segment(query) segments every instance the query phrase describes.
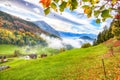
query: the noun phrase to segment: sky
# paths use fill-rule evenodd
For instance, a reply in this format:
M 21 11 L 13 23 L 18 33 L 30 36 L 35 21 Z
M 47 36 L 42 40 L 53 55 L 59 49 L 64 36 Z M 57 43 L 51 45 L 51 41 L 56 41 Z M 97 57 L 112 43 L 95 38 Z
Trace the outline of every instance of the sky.
M 44 21 L 50 25 L 56 30 L 59 31 L 75 33 L 82 34 L 84 33 L 89 34 L 97 34 L 101 31 L 102 31 L 104 26 L 107 25 L 108 27 L 111 21 L 109 18 L 106 22 L 105 22 L 98 24 L 95 23 L 95 19 L 94 17 L 90 18 L 87 18 L 85 14 L 81 15 L 83 12 L 84 11 L 80 8 L 77 9 L 73 11 L 68 10 L 70 9 L 65 9 L 65 11 L 61 13 L 53 11 L 52 9 L 51 12 L 51 13 L 46 16 L 45 15 L 43 11 L 42 5 L 40 3 L 39 5 L 39 0 L 0 0 L 0 2 L 3 4 L 0 4 L 0 10 L 4 11 L 19 17 L 25 19 L 25 20 L 34 21 L 42 21 L 40 20 Z

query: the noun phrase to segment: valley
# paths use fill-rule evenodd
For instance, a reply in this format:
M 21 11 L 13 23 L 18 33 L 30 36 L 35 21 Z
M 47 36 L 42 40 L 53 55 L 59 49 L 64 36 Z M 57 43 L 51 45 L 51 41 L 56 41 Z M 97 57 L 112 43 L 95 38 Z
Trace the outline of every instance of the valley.
M 54 79 L 52 80 L 65 80 L 63 79 L 72 80 L 70 79 L 77 80 L 87 80 L 92 79 L 90 80 L 99 79 L 105 79 L 104 71 L 103 68 L 102 63 L 102 59 L 104 59 L 105 65 L 106 71 L 106 75 L 108 79 L 118 79 L 119 77 L 119 61 L 120 54 L 119 52 L 115 52 L 114 54 L 115 56 L 104 57 L 104 58 L 102 56 L 107 54 L 109 48 L 106 45 L 106 43 L 109 45 L 107 42 L 99 45 L 97 46 L 87 48 L 75 49 L 63 52 L 59 54 L 51 56 L 49 56 L 45 58 L 40 58 L 36 59 L 26 60 L 22 58 L 16 57 L 18 58 L 9 58 L 10 61 L 0 64 L 1 65 L 8 65 L 11 67 L 7 69 L 0 72 L 0 79 L 5 80 L 11 80 L 15 79 L 24 80 L 33 80 L 33 79 L 37 80 L 41 79 L 45 80 L 49 79 L 48 80 Z M 114 50 L 116 51 L 120 48 L 118 47 L 114 47 Z
M 120 0 L 0 0 L 0 80 L 120 80 L 120 5 Z

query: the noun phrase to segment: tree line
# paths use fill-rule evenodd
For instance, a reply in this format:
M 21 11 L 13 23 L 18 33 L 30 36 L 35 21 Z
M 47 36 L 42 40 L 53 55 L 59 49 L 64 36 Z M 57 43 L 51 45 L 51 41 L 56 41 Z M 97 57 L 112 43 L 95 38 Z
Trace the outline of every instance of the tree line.
M 120 40 L 120 19 L 113 19 L 112 23 L 111 23 L 109 28 L 108 28 L 105 26 L 103 31 L 98 34 L 97 39 L 95 39 L 93 45 L 96 45 L 104 42 L 110 39 L 110 38 L 114 38 L 118 40 Z
M 29 45 L 34 45 L 38 44 L 47 45 L 45 39 L 44 41 L 41 37 L 30 32 L 23 32 L 25 33 L 15 30 L 12 31 L 7 29 L 1 28 L 0 29 L 0 44 L 11 44 L 20 46 Z

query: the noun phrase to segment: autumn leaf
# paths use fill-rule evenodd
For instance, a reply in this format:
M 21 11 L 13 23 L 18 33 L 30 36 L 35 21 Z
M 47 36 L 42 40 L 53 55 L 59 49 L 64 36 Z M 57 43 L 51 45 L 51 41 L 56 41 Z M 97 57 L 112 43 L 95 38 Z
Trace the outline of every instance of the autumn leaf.
M 116 19 L 120 19 L 120 14 L 116 14 L 114 18 Z
M 101 12 L 103 13 L 100 15 L 104 18 L 111 18 L 113 16 L 110 15 L 110 11 L 109 10 L 105 10 Z
M 49 14 L 50 12 L 50 7 L 48 7 L 48 8 L 44 10 L 45 15 Z
M 54 2 L 58 3 L 59 0 L 54 0 Z
M 55 3 L 53 1 L 51 4 L 51 8 L 55 10 L 56 11 L 58 10 L 56 9 L 57 7 Z
M 91 13 L 91 11 L 92 11 L 90 7 L 86 7 L 84 10 L 84 13 L 87 14 Z
M 95 11 L 94 12 L 94 16 L 97 17 L 99 16 L 100 12 L 101 11 L 97 10 Z
M 112 4 L 114 5 L 117 1 L 118 0 L 112 0 Z
M 97 18 L 96 23 L 100 23 L 101 22 L 99 18 L 98 20 Z
M 60 10 L 62 13 L 66 7 L 67 3 L 68 2 L 63 1 L 61 4 L 60 6 L 59 4 Z
M 77 10 L 78 4 L 77 0 L 71 0 L 70 3 L 71 3 L 70 8 L 71 11 L 75 10 L 76 8 Z
M 40 0 L 39 3 L 43 3 L 41 4 L 46 8 L 47 6 L 48 8 L 51 3 L 51 0 Z
M 91 2 L 90 0 L 91 4 L 95 4 L 99 2 L 99 0 L 91 0 Z
M 89 2 L 91 0 L 81 0 L 84 2 Z

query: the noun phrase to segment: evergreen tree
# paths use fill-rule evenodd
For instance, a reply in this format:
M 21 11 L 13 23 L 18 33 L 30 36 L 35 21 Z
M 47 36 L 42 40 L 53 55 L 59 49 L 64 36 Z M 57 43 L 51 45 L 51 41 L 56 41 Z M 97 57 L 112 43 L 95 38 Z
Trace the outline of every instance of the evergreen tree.
M 96 45 L 104 42 L 105 41 L 109 40 L 109 39 L 114 37 L 112 33 L 112 29 L 110 25 L 110 28 L 108 28 L 105 26 L 103 31 L 98 34 L 97 39 L 94 40 L 93 45 Z
M 120 19 L 117 19 L 113 21 L 112 26 L 112 33 L 113 33 L 115 38 L 119 40 L 120 40 Z

